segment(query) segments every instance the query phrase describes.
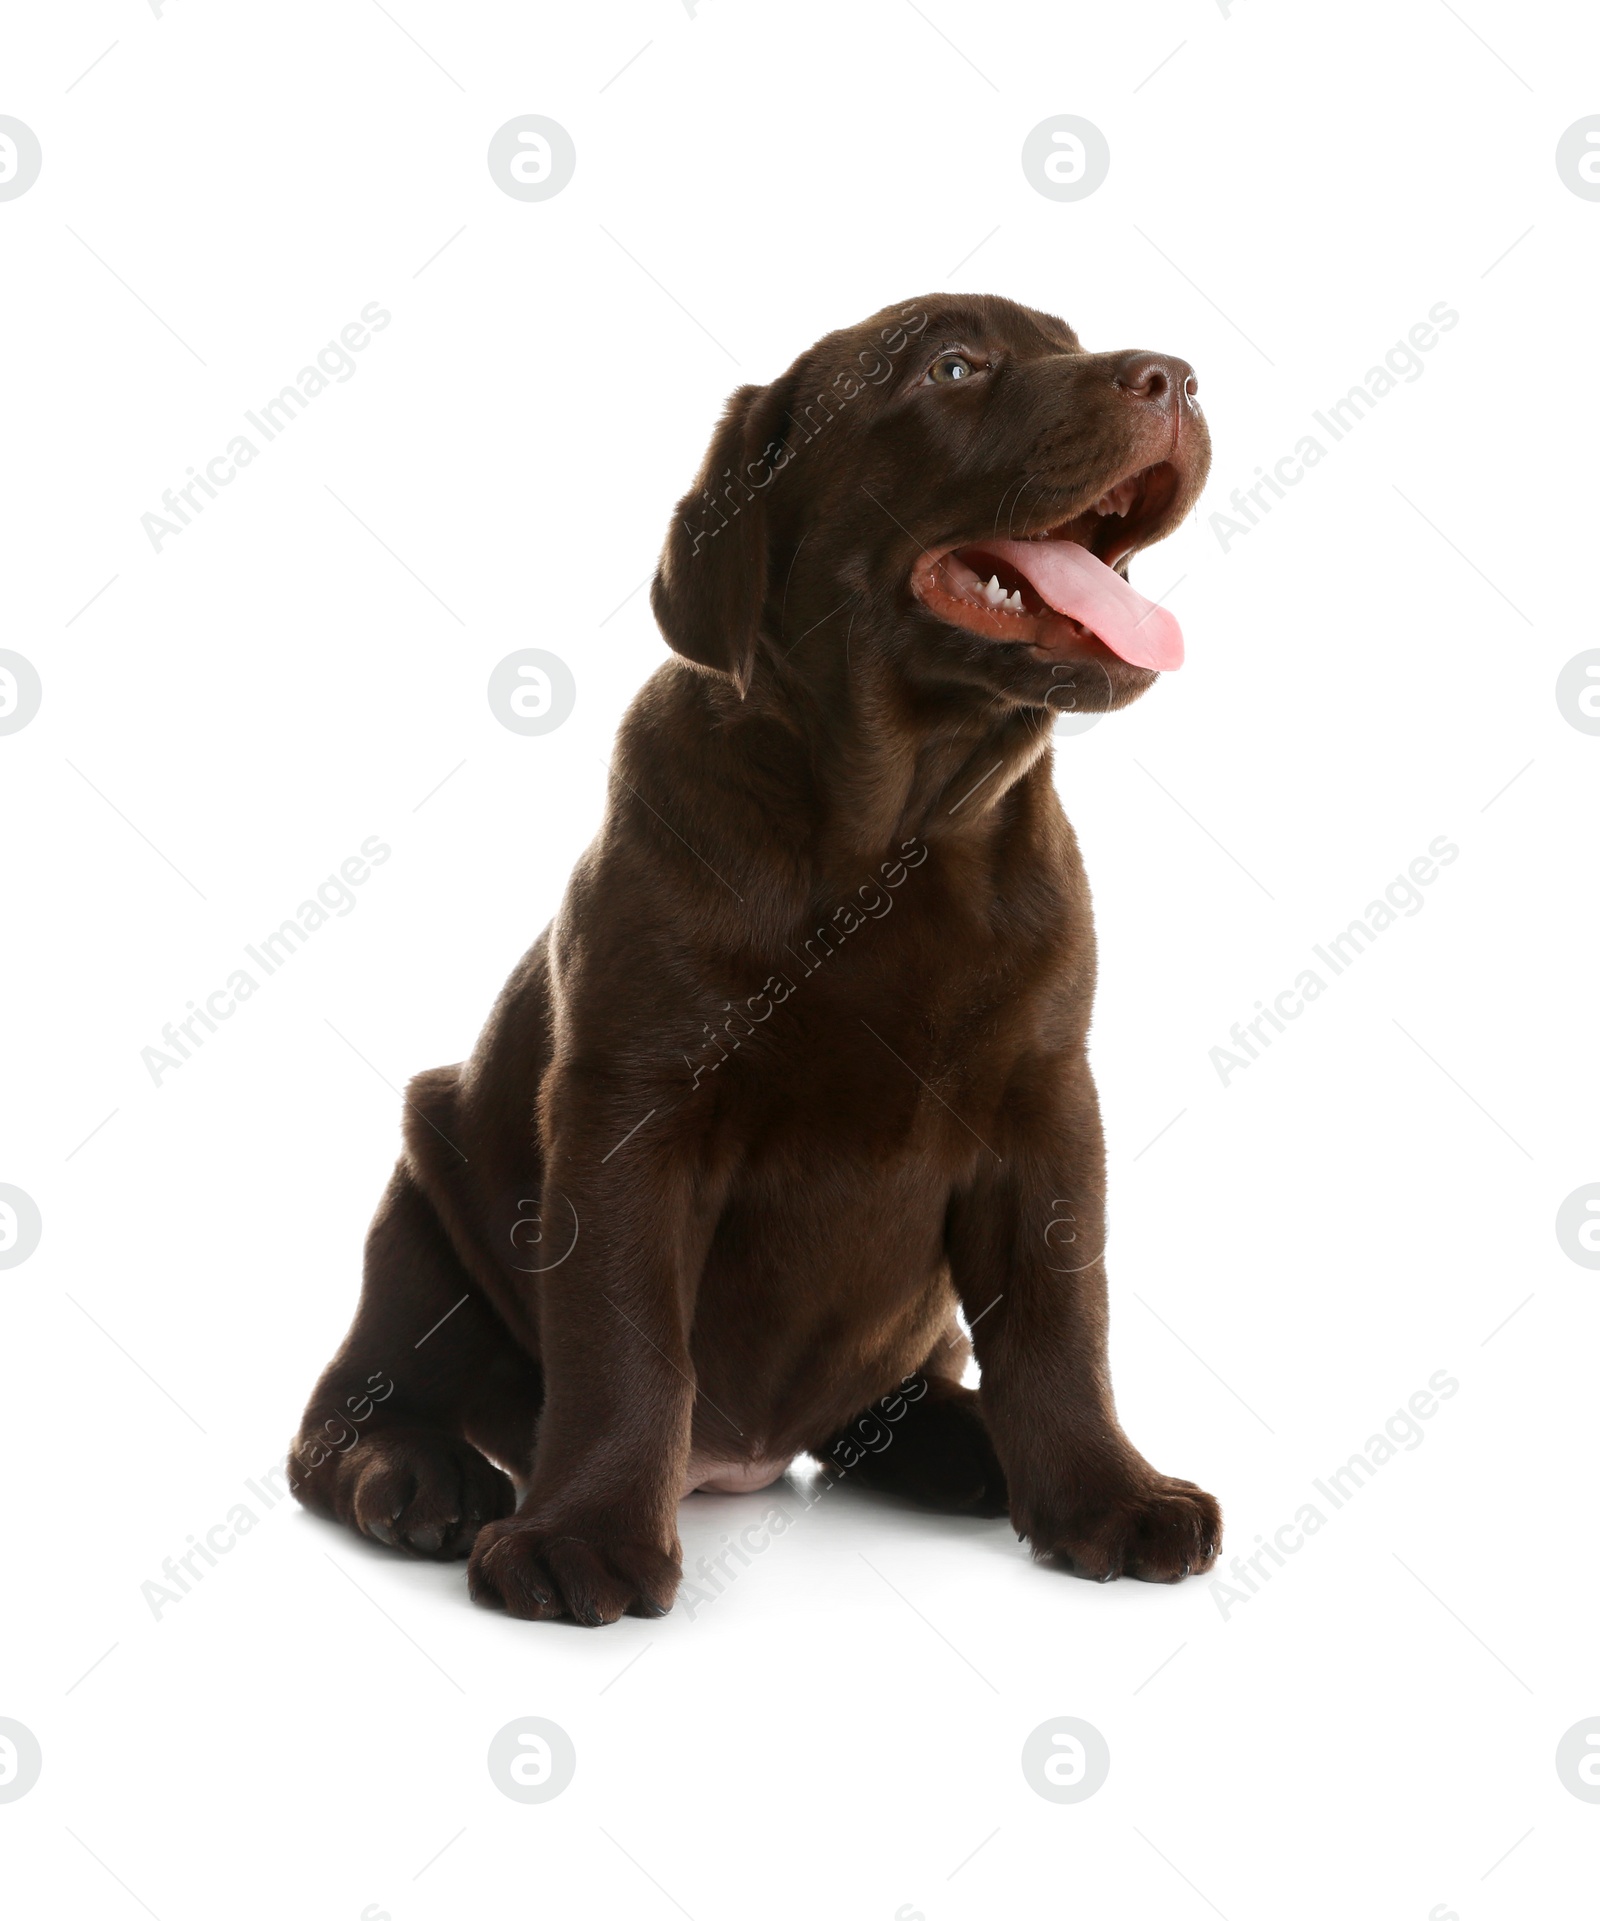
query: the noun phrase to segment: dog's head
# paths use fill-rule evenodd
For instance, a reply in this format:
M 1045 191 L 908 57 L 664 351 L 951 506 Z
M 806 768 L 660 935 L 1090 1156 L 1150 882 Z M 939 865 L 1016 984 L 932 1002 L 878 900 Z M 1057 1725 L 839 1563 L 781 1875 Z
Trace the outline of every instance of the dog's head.
M 694 486 L 680 503 L 651 593 L 657 620 L 672 647 L 695 662 L 730 676 L 742 695 L 763 668 L 845 694 L 853 667 L 882 661 L 916 693 L 978 694 L 1009 707 L 1102 711 L 1124 705 L 1183 659 L 1177 624 L 1127 585 L 1129 558 L 1176 527 L 1198 496 L 1209 465 L 1209 437 L 1188 363 L 1148 351 L 1089 354 L 1065 322 L 997 297 L 956 297 L 908 303 L 822 339 L 769 387 L 742 386 L 731 398 Z

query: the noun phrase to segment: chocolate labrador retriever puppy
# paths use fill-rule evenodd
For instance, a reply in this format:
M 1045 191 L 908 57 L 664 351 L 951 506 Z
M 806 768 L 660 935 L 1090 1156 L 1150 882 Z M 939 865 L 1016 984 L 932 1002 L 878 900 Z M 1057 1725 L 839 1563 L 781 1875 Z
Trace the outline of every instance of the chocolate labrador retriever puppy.
M 1188 364 L 1150 351 L 1088 353 L 1065 322 L 998 298 L 938 298 L 887 311 L 821 340 L 771 385 L 737 390 L 665 543 L 651 604 L 676 658 L 656 672 L 622 721 L 607 815 L 557 914 L 509 979 L 470 1059 L 411 1082 L 401 1158 L 370 1231 L 357 1318 L 313 1395 L 290 1464 L 305 1505 L 415 1556 L 469 1558 L 473 1598 L 524 1618 L 600 1623 L 668 1610 L 681 1576 L 674 1510 L 686 1491 L 758 1489 L 807 1451 L 858 1482 L 951 1510 L 1009 1515 L 1036 1555 L 1085 1576 L 1173 1581 L 1212 1565 L 1221 1521 L 1212 1496 L 1150 1467 L 1118 1426 L 1108 1374 L 1102 1128 L 1086 1056 L 1096 952 L 1084 869 L 1050 778 L 1055 716 L 1123 708 L 1183 657 L 1177 623 L 1127 585 L 1128 558 L 1175 527 L 1200 493 L 1210 449 Z M 971 1325 L 982 1386 L 960 1384 L 969 1348 L 957 1312 Z

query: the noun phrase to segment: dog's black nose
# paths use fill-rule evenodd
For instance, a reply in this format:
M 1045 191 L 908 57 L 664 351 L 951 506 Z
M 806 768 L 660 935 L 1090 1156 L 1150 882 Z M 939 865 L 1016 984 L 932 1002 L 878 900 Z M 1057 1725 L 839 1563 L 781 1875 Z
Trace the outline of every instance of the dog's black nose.
M 1197 391 L 1198 383 L 1193 368 L 1185 361 L 1175 357 L 1146 352 L 1136 352 L 1127 356 L 1116 372 L 1115 383 L 1132 398 L 1166 409 L 1176 406 L 1179 396 L 1191 401 Z

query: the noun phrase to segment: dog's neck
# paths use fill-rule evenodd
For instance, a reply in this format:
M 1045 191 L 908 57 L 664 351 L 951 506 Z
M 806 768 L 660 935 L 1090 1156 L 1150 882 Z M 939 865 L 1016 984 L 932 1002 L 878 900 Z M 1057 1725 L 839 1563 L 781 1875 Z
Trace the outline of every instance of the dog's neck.
M 809 688 L 772 681 L 752 688 L 753 707 L 775 717 L 803 741 L 804 792 L 796 794 L 813 840 L 812 857 L 819 869 L 836 873 L 881 859 L 911 839 L 976 850 L 992 842 L 1008 817 L 1007 801 L 1019 784 L 1036 775 L 1048 784 L 1050 716 L 1031 709 L 1003 707 L 970 690 L 952 690 L 941 699 L 909 688 L 882 664 L 842 678 L 819 699 Z

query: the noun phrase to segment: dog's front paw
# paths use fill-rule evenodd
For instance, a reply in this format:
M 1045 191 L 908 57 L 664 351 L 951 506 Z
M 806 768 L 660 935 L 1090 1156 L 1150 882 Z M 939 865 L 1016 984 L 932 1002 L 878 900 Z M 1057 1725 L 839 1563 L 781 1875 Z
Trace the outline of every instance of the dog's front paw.
M 513 1517 L 486 1525 L 479 1533 L 467 1569 L 472 1600 L 524 1620 L 570 1619 L 587 1627 L 613 1623 L 625 1613 L 657 1618 L 669 1611 L 682 1574 L 679 1560 L 652 1542 L 627 1536 L 602 1522 L 541 1522 L 535 1518 Z
M 1221 1512 L 1216 1499 L 1192 1482 L 1164 1476 L 1144 1467 L 1143 1473 L 1081 1488 L 1069 1504 L 1052 1503 L 1024 1530 L 1038 1558 L 1053 1562 L 1078 1575 L 1104 1582 L 1124 1576 L 1154 1582 L 1173 1583 L 1212 1567 L 1223 1536 Z

